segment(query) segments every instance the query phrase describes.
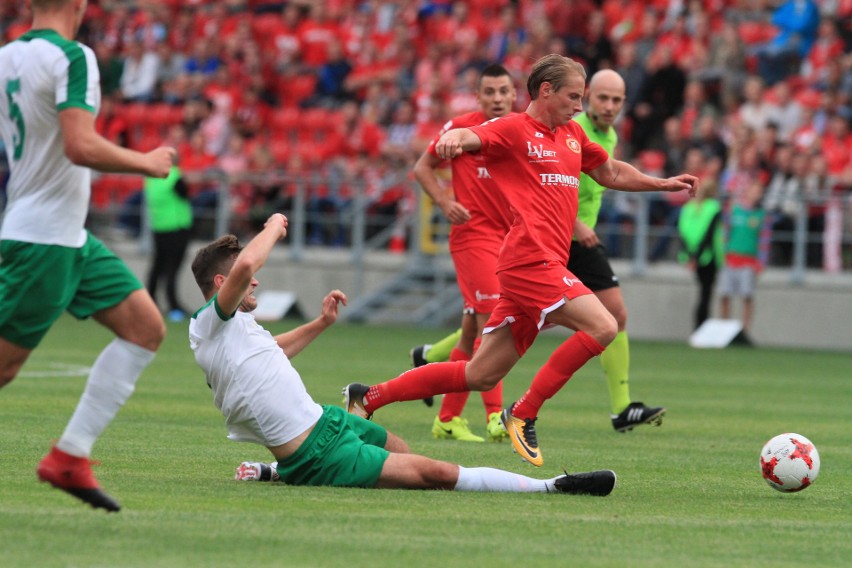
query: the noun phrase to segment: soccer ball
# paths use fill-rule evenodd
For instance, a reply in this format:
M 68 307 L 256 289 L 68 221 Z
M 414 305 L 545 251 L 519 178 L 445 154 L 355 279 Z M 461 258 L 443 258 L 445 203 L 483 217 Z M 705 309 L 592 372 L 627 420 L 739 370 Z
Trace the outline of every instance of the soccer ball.
M 819 453 L 813 443 L 805 437 L 794 433 L 785 433 L 774 437 L 765 444 L 760 454 L 760 466 L 763 477 L 772 488 L 782 492 L 798 492 L 810 486 L 817 477 L 820 467 Z

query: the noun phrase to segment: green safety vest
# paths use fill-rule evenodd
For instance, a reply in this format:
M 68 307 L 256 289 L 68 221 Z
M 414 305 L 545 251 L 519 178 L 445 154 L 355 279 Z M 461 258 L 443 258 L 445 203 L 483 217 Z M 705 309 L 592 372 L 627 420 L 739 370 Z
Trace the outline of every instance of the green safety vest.
M 599 184 L 585 173 L 580 174 L 578 213 L 577 218 L 583 223 L 593 229 L 596 225 L 602 201 L 602 194 L 607 188 Z M 605 132 L 598 131 L 587 113 L 583 112 L 573 118 L 582 128 L 591 141 L 597 143 L 603 147 L 612 158 L 618 140 L 617 131 L 611 127 Z
M 721 203 L 715 199 L 705 199 L 703 200 L 692 200 L 682 206 L 678 223 L 678 229 L 688 257 L 696 260 L 699 266 L 706 266 L 712 262 L 716 262 L 720 267 L 724 260 L 724 237 L 721 225 Z
M 170 232 L 191 228 L 193 219 L 191 205 L 188 199 L 180 196 L 174 188 L 181 177 L 181 171 L 177 166 L 173 166 L 166 178 L 145 178 L 144 185 L 144 194 L 151 230 L 155 232 Z

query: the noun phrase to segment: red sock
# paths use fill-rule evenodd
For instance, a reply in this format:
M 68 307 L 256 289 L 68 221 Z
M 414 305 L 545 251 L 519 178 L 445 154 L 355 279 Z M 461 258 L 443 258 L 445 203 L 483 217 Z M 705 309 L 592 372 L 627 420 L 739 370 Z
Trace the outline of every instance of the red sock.
M 365 409 L 369 412 L 373 412 L 387 404 L 396 402 L 421 399 L 430 396 L 452 392 L 469 391 L 465 376 L 466 361 L 454 362 L 432 363 L 406 371 L 395 379 L 370 387 L 364 399 Z
M 572 336 L 557 348 L 535 376 L 528 390 L 515 405 L 512 411 L 513 416 L 524 419 L 537 417 L 538 413 L 544 402 L 556 394 L 568 381 L 574 373 L 593 357 L 603 352 L 605 348 L 589 335 L 581 330 Z
M 485 409 L 486 417 L 486 421 L 491 414 L 495 412 L 501 412 L 503 407 L 503 381 L 501 380 L 490 390 L 481 392 L 481 396 Z
M 439 420 L 443 422 L 449 422 L 453 417 L 460 416 L 469 397 L 470 391 L 461 392 L 447 393 L 443 396 L 441 406 L 439 413 Z M 453 362 L 458 361 L 470 361 L 471 355 L 456 347 L 451 352 L 449 360 Z

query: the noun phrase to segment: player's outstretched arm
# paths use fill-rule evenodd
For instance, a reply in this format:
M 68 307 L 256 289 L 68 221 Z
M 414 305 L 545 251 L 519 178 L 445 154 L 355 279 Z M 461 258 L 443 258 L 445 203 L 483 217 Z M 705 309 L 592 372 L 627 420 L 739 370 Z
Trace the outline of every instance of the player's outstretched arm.
M 290 331 L 275 336 L 276 342 L 290 359 L 299 353 L 326 329 L 337 321 L 339 304 L 346 305 L 348 300 L 345 294 L 339 290 L 332 290 L 323 298 L 322 312 L 317 318 Z
M 95 129 L 94 116 L 91 112 L 78 108 L 68 108 L 60 112 L 59 116 L 65 153 L 69 160 L 75 164 L 104 172 L 127 173 L 136 173 L 151 177 L 165 178 L 174 162 L 176 150 L 170 147 L 161 147 L 146 153 L 139 152 L 119 146 L 102 137 Z
M 443 159 L 451 159 L 460 155 L 464 152 L 476 151 L 480 149 L 482 144 L 480 139 L 472 130 L 465 128 L 461 128 L 451 130 L 442 135 L 435 146 L 436 154 Z
M 231 314 L 235 312 L 248 292 L 255 273 L 263 266 L 276 242 L 285 237 L 287 233 L 288 220 L 283 214 L 275 213 L 267 220 L 262 231 L 255 236 L 243 249 L 237 257 L 229 273 L 225 278 L 217 294 L 217 302 L 224 313 Z
M 427 150 L 423 152 L 415 164 L 413 171 L 415 178 L 421 187 L 433 201 L 439 207 L 450 222 L 454 224 L 462 224 L 470 219 L 470 213 L 464 206 L 455 200 L 451 191 L 447 191 L 440 183 L 435 173 L 435 169 L 443 162 Z
M 688 174 L 683 174 L 669 178 L 658 178 L 644 174 L 628 163 L 610 158 L 598 168 L 586 173 L 598 183 L 608 188 L 631 192 L 654 191 L 676 192 L 677 191 L 688 190 L 691 197 L 694 197 L 699 185 L 699 179 L 695 176 Z

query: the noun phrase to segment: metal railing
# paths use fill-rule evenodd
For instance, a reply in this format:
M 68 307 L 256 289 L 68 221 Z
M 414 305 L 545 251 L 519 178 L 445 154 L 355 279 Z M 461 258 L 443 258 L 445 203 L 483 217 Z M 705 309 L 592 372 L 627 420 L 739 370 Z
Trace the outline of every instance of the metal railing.
M 303 260 L 310 246 L 347 247 L 354 267 L 363 267 L 364 256 L 368 251 L 383 250 L 428 256 L 446 254 L 447 223 L 404 170 L 388 173 L 378 189 L 361 179 L 342 180 L 329 169 L 324 168 L 307 175 L 295 175 L 277 171 L 285 195 L 283 210 L 290 220 L 288 242 L 290 259 L 295 262 Z M 852 272 L 852 195 L 848 192 L 828 198 L 810 199 L 801 203 L 791 229 L 774 232 L 771 244 L 791 252 L 789 263 L 771 261 L 770 266 L 781 269 L 789 268 L 789 282 L 793 285 L 805 284 L 809 271 L 822 271 L 825 246 L 831 248 L 833 270 Z M 650 212 L 662 195 L 645 193 L 629 194 L 611 191 L 605 193 L 601 218 L 596 228 L 612 258 L 629 260 L 633 276 L 643 276 L 654 261 L 676 261 L 679 246 L 675 216 L 655 223 Z M 236 184 L 252 184 L 254 176 L 243 176 L 235 183 L 219 170 L 211 170 L 195 179 L 195 185 L 203 187 L 204 205 L 196 208 L 196 237 L 206 240 L 230 231 L 246 237 L 253 221 L 250 213 L 237 207 Z M 137 238 L 143 250 L 150 244 L 144 229 L 144 208 L 141 201 L 113 202 L 91 210 L 89 224 L 94 233 L 120 228 Z M 808 210 L 824 210 L 826 230 L 809 230 Z M 388 187 L 404 188 L 397 201 L 379 209 L 375 207 Z M 320 185 L 334 194 L 333 206 L 320 208 L 316 190 Z M 0 204 L 5 202 L 5 192 L 1 182 L 7 178 L 0 163 Z M 121 227 L 120 219 L 138 218 L 138 227 Z M 317 234 L 339 236 L 334 240 L 317 240 Z M 340 196 L 345 184 L 345 197 Z

